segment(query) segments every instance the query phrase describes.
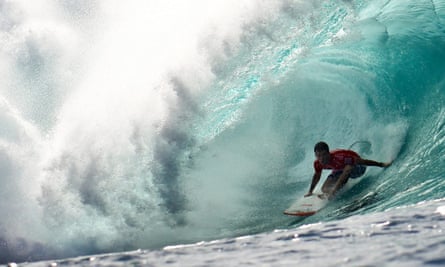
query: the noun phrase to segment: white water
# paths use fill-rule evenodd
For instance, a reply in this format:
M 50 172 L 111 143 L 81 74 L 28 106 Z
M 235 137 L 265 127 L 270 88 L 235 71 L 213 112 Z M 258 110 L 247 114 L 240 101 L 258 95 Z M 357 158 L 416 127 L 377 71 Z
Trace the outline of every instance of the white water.
M 223 62 L 229 55 L 237 51 L 243 29 L 259 20 L 267 21 L 282 3 L 272 1 L 259 3 L 255 1 L 194 1 L 190 3 L 179 1 L 151 1 L 144 3 L 137 1 L 79 1 L 14 1 L 1 3 L 1 75 L 0 88 L 2 129 L 0 138 L 2 186 L 1 222 L 2 238 L 7 241 L 12 258 L 26 256 L 43 246 L 45 255 L 58 255 L 84 253 L 93 250 L 123 249 L 130 242 L 137 246 L 167 242 L 176 236 L 165 224 L 165 208 L 174 213 L 178 210 L 163 200 L 168 193 L 175 200 L 177 181 L 161 181 L 169 170 L 172 153 L 181 153 L 180 148 L 169 142 L 181 134 L 181 126 L 187 127 L 187 117 L 199 111 L 193 109 L 195 99 L 214 78 L 212 67 Z M 156 182 L 165 183 L 165 189 L 159 189 Z M 22 242 L 26 244 L 22 251 L 16 251 Z

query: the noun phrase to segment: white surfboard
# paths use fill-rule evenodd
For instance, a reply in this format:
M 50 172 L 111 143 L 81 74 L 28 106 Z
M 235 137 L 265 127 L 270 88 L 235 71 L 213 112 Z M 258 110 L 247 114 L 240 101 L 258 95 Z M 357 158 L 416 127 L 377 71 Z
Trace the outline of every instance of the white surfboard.
M 294 201 L 290 207 L 286 209 L 283 213 L 287 215 L 296 216 L 309 216 L 313 215 L 320 210 L 326 206 L 329 202 L 329 200 L 324 195 L 318 194 L 313 194 L 313 195 L 306 197 L 301 197 Z
M 330 201 L 324 194 L 320 193 L 320 189 L 316 189 L 312 196 L 306 197 L 303 196 L 298 198 L 292 203 L 290 207 L 286 209 L 283 213 L 287 215 L 296 216 L 309 216 L 313 215 L 328 205 Z M 349 190 L 362 179 L 361 176 L 360 178 L 350 179 L 344 187 L 337 192 L 336 196 L 332 200 L 334 201 L 337 197 L 343 194 Z

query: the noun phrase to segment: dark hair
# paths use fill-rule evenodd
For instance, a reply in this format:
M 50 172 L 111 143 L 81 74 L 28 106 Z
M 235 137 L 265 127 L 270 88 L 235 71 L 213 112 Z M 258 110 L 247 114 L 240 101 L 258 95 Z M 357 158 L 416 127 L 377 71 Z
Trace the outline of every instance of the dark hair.
M 314 150 L 314 152 L 319 151 L 328 151 L 329 153 L 329 147 L 327 143 L 323 142 L 319 142 L 315 145 Z

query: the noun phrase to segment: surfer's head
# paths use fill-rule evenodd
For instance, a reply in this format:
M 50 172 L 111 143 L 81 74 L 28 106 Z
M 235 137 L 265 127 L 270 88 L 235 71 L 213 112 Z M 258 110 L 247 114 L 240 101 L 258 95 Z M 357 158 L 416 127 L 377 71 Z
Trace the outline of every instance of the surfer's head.
M 314 149 L 315 155 L 317 159 L 318 160 L 323 164 L 327 164 L 330 162 L 330 158 L 329 147 L 327 143 L 323 142 L 319 142 L 315 145 Z

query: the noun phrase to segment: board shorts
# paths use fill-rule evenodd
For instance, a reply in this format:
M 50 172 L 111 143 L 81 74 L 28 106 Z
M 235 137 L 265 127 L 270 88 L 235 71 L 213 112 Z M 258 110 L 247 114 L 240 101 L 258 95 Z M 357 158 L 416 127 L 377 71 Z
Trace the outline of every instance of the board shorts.
M 355 165 L 350 174 L 349 177 L 350 178 L 354 179 L 360 177 L 364 174 L 366 170 L 366 166 L 362 165 Z M 336 172 L 332 172 L 327 178 L 327 180 L 330 179 L 336 181 L 338 180 L 343 171 L 334 171 Z

